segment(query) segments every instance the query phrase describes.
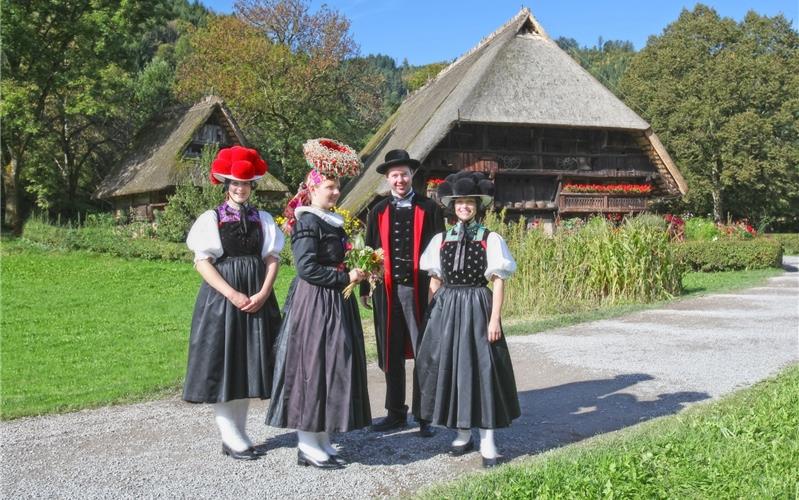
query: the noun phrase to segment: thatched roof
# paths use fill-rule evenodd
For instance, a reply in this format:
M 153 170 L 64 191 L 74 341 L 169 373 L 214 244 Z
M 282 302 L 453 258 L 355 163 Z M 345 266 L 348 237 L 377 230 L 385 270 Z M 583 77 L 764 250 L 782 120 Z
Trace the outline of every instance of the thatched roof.
M 222 126 L 234 145 L 246 145 L 246 139 L 232 117 L 230 111 L 221 99 L 215 96 L 210 96 L 191 106 L 171 108 L 146 125 L 135 139 L 132 149 L 120 164 L 107 175 L 94 194 L 95 198 L 105 199 L 163 190 L 174 186 L 195 173 L 195 162 L 191 160 L 184 160 L 183 155 L 195 132 L 213 117 Z M 288 192 L 287 187 L 275 177 L 268 173 L 258 183 L 258 191 Z
M 646 150 L 660 172 L 667 194 L 676 195 L 687 192 L 687 186 L 672 161 L 647 123 L 577 63 L 552 40 L 527 8 L 523 8 L 516 16 L 446 68 L 432 81 L 408 97 L 370 141 L 361 152 L 366 167 L 360 177 L 345 186 L 342 207 L 358 213 L 365 208 L 376 195 L 388 192 L 384 177 L 375 171 L 387 151 L 398 148 L 406 149 L 412 157 L 423 160 L 457 123 L 476 123 L 627 130 L 641 136 L 652 146 Z

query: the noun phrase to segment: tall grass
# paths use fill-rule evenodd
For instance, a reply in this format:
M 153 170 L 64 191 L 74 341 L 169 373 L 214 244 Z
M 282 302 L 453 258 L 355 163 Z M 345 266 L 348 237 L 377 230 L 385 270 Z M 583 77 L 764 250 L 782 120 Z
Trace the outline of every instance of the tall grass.
M 660 223 L 653 223 L 651 219 L 638 217 L 627 219 L 617 227 L 603 218 L 593 218 L 583 225 L 572 229 L 561 229 L 553 236 L 547 236 L 542 230 L 529 230 L 524 219 L 514 222 L 505 222 L 503 213 L 488 213 L 484 221 L 487 226 L 504 237 L 518 265 L 518 273 L 507 283 L 505 312 L 509 316 L 525 316 L 576 312 L 592 308 L 636 302 L 643 303 L 671 298 L 680 293 L 682 268 L 675 258 L 667 236 Z

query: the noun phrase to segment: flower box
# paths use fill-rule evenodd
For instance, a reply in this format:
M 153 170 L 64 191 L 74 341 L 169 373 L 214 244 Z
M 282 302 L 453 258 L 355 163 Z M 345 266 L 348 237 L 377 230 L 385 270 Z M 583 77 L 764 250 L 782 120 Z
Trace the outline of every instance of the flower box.
M 635 196 L 646 196 L 652 193 L 652 188 L 651 184 L 598 184 L 576 183 L 567 183 L 562 190 L 563 193 L 576 194 L 593 194 L 612 195 Z
M 636 212 L 645 211 L 648 207 L 648 198 L 641 195 L 620 195 L 600 193 L 567 193 L 561 192 L 558 203 L 560 212 L 604 213 L 605 212 Z

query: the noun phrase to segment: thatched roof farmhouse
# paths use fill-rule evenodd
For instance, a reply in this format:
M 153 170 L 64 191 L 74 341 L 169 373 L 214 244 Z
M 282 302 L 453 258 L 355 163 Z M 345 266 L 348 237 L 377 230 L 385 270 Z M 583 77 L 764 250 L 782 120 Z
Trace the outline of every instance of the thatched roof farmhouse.
M 203 147 L 207 144 L 218 144 L 220 148 L 235 145 L 247 145 L 245 138 L 224 102 L 218 97 L 210 96 L 191 106 L 178 107 L 168 110 L 151 122 L 135 139 L 132 149 L 119 165 L 108 174 L 94 194 L 96 198 L 108 200 L 117 212 L 134 211 L 137 216 L 151 218 L 154 210 L 162 208 L 179 183 L 192 181 L 197 182 L 198 160 Z M 275 196 L 282 196 L 289 191 L 286 186 L 268 172 L 258 183 L 257 192 Z
M 687 192 L 686 183 L 650 125 L 556 45 L 527 8 L 523 8 L 516 16 L 446 68 L 430 83 L 409 96 L 361 151 L 366 167 L 361 175 L 345 186 L 342 207 L 360 214 L 380 195 L 389 192 L 383 177 L 374 170 L 389 150 L 401 148 L 423 162 L 414 179 L 415 189 L 424 191 L 426 181 L 462 169 L 483 170 L 495 177 L 497 191 L 495 205 L 512 213 L 551 221 L 556 215 L 602 212 L 633 212 L 645 210 L 651 197 L 676 197 Z M 649 186 L 642 192 L 627 192 L 620 188 L 612 194 L 576 192 L 575 185 L 608 185 Z

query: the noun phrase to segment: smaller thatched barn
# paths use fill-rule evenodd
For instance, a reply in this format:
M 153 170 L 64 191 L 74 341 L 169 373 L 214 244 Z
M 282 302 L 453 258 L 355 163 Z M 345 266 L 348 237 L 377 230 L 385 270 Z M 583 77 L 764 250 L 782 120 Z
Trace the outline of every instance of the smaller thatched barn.
M 198 163 L 203 147 L 208 144 L 216 144 L 221 148 L 237 145 L 247 145 L 246 140 L 223 101 L 216 96 L 209 96 L 192 106 L 178 107 L 168 110 L 142 129 L 129 153 L 118 166 L 108 174 L 94 194 L 95 198 L 107 200 L 118 215 L 126 216 L 131 213 L 137 217 L 152 219 L 154 210 L 162 209 L 166 204 L 168 196 L 174 193 L 176 185 L 185 182 L 197 181 Z M 258 183 L 257 192 L 272 197 L 283 197 L 288 191 L 287 187 L 268 172 Z

